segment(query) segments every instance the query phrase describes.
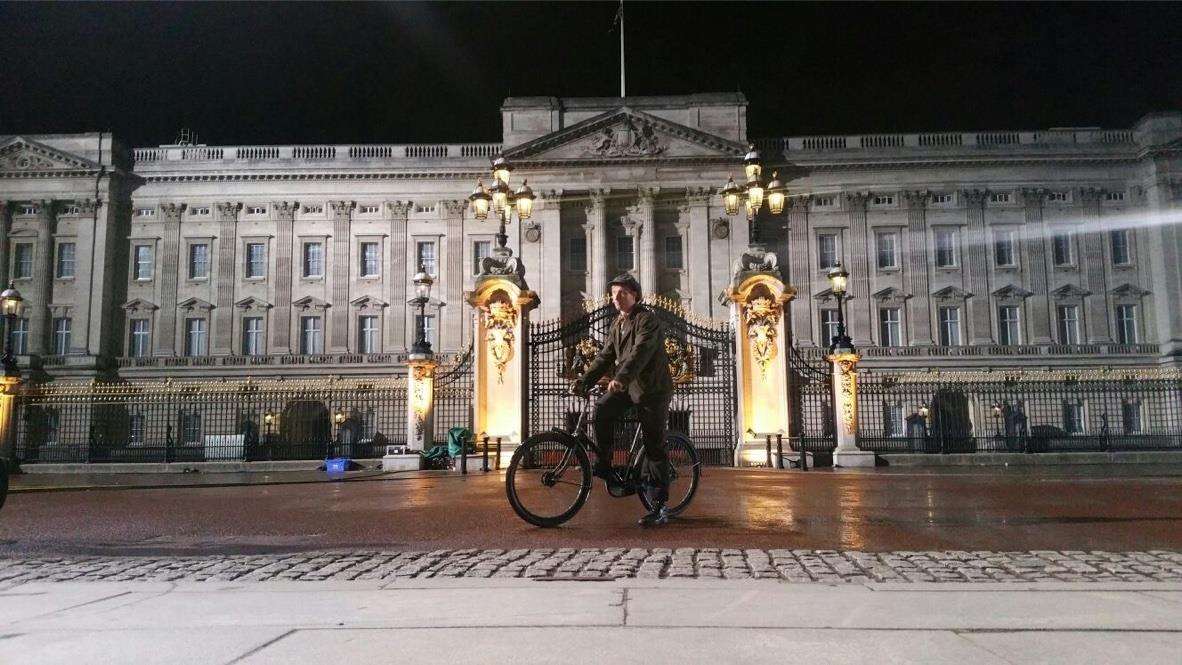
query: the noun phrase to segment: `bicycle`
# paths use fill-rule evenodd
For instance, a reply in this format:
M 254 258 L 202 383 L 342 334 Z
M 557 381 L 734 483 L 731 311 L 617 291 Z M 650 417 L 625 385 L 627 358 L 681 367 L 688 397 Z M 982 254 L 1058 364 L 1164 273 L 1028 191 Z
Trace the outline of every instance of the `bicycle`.
M 583 506 L 590 492 L 592 483 L 591 454 L 596 450 L 587 432 L 592 398 L 604 394 L 603 390 L 595 387 L 583 396 L 582 409 L 574 426 L 568 430 L 557 428 L 529 437 L 513 454 L 506 471 L 506 490 L 508 499 L 515 512 L 526 522 L 541 527 L 556 527 L 572 518 Z M 668 514 L 673 517 L 685 510 L 696 493 L 700 477 L 700 460 L 691 439 L 681 432 L 666 432 L 666 448 L 670 464 Z M 636 493 L 647 511 L 653 510 L 652 502 L 645 492 L 638 491 L 645 454 L 639 425 L 628 450 L 621 492 L 608 491 L 616 499 Z

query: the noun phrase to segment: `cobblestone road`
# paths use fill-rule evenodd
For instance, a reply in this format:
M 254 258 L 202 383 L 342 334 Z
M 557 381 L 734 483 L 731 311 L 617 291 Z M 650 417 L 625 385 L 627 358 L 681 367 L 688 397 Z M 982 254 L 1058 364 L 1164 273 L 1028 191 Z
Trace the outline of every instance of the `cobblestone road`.
M 1182 552 L 1160 550 L 1143 552 L 1063 551 L 1002 552 L 980 551 L 891 552 L 883 553 L 824 550 L 678 548 L 670 549 L 607 548 L 599 549 L 440 550 L 431 552 L 355 551 L 313 552 L 288 555 L 232 555 L 189 557 L 53 557 L 0 559 L 0 586 L 39 581 L 170 581 L 259 582 L 277 580 L 389 580 L 440 577 L 463 578 L 511 577 L 568 579 L 671 578 L 767 579 L 806 583 L 923 582 L 1182 582 Z

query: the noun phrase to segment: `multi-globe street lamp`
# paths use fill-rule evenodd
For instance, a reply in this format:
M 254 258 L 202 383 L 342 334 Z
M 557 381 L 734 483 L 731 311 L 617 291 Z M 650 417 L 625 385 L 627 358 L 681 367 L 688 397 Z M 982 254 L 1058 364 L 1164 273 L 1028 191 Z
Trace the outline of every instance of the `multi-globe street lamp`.
M 737 214 L 741 205 L 745 208 L 748 225 L 749 242 L 753 245 L 761 245 L 757 218 L 766 201 L 768 212 L 773 215 L 779 215 L 783 212 L 787 198 L 787 190 L 774 170 L 771 182 L 765 183 L 762 176 L 763 170 L 760 154 L 752 143 L 744 159 L 744 172 L 748 182 L 740 187 L 731 176 L 720 192 L 726 214 L 732 216 Z
M 21 295 L 11 282 L 9 287 L 0 294 L 0 312 L 6 321 L 4 353 L 2 359 L 4 377 L 19 377 L 19 370 L 14 353 L 13 344 L 13 334 L 17 320 L 23 316 L 25 304 Z
M 526 181 L 515 191 L 510 188 L 510 179 L 513 168 L 503 156 L 499 156 L 492 162 L 492 171 L 493 185 L 487 189 L 484 185 L 483 180 L 479 180 L 474 190 L 468 198 L 475 217 L 481 221 L 486 220 L 490 212 L 495 215 L 499 223 L 499 228 L 496 237 L 499 249 L 505 249 L 507 240 L 506 226 L 511 220 L 514 211 L 521 222 L 530 219 L 536 197 Z

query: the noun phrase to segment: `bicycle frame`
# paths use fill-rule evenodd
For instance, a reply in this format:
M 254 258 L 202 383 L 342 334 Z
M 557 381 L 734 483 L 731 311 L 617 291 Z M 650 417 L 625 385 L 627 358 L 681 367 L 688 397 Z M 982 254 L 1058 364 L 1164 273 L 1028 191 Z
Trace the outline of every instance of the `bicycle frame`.
M 591 411 L 591 401 L 595 394 L 589 393 L 583 400 L 583 407 L 574 426 L 570 431 L 554 428 L 557 431 L 562 431 L 570 436 L 589 453 L 595 452 L 595 448 L 587 431 L 588 425 L 588 417 Z M 642 446 L 641 429 L 638 425 L 628 449 L 627 459 L 629 460 L 628 473 L 624 480 L 628 485 L 632 485 L 639 478 L 641 457 L 637 454 Z M 555 477 L 561 477 L 565 471 L 572 455 L 572 450 L 568 449 L 551 474 Z

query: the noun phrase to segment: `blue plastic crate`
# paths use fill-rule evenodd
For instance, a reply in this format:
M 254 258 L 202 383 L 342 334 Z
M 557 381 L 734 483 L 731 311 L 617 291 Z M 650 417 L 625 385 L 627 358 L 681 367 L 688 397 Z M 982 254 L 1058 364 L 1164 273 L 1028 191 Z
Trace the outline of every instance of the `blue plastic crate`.
M 344 473 L 349 469 L 350 463 L 350 458 L 344 457 L 339 457 L 335 458 L 330 458 L 325 460 L 325 469 L 327 473 Z

